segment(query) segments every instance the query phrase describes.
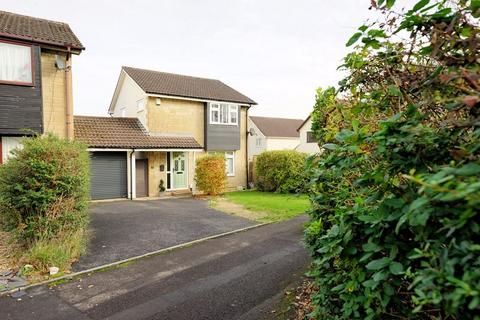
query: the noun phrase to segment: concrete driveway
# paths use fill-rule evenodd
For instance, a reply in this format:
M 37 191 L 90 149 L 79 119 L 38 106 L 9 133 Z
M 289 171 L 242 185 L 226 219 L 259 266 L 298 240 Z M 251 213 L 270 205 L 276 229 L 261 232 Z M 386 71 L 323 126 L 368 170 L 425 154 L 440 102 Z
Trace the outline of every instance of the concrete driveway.
M 202 238 L 254 225 L 256 222 L 226 214 L 209 208 L 206 200 L 187 199 L 173 199 L 138 201 L 120 201 L 108 203 L 99 203 L 91 205 L 91 220 L 92 238 L 88 246 L 87 254 L 83 255 L 78 262 L 73 265 L 74 271 L 79 271 L 113 262 Z

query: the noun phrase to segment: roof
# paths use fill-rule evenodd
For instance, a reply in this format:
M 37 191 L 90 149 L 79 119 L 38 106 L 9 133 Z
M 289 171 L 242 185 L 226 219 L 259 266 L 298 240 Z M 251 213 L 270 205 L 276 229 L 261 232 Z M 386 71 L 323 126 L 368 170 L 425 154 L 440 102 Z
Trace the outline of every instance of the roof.
M 91 148 L 127 148 L 150 149 L 162 148 L 185 149 L 198 149 L 202 148 L 193 137 L 165 136 L 153 136 L 149 135 L 144 127 L 137 118 L 104 117 L 84 116 L 74 116 L 74 123 L 75 139 L 85 143 Z
M 28 16 L 2 11 L 0 11 L 0 36 L 16 39 L 26 40 L 39 43 L 48 44 L 65 48 L 70 47 L 73 49 L 84 50 L 85 48 L 73 32 L 68 24 L 61 22 L 54 21 Z
M 311 117 L 311 114 L 309 114 L 309 115 L 301 124 L 297 129 L 298 132 L 308 121 Z
M 299 137 L 299 133 L 296 129 L 302 124 L 303 120 L 301 119 L 274 118 L 270 117 L 262 117 L 250 116 L 250 118 L 258 128 L 265 136 L 270 137 Z
M 121 67 L 146 93 L 181 97 L 220 101 L 233 102 L 253 105 L 258 103 L 218 80 L 188 76 L 129 67 Z

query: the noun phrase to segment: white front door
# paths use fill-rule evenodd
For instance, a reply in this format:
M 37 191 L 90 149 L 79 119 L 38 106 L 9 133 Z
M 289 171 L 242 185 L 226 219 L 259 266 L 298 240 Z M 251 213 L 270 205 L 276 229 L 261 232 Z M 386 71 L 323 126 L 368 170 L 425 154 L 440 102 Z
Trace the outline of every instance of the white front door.
M 172 184 L 171 182 L 172 189 L 182 189 L 187 188 L 188 165 L 187 161 L 187 157 L 185 152 L 171 152 L 171 174 Z

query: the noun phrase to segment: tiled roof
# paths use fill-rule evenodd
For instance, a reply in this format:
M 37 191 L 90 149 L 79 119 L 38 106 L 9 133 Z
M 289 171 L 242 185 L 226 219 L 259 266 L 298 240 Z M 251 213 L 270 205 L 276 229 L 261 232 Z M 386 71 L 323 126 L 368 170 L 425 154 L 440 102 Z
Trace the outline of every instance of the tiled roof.
M 290 119 L 282 118 L 262 117 L 250 116 L 250 118 L 264 135 L 268 137 L 299 137 L 299 133 L 297 129 L 304 121 L 301 119 Z
M 74 123 L 75 139 L 84 142 L 91 148 L 124 148 L 153 149 L 157 148 L 190 149 L 202 149 L 201 145 L 192 137 L 176 136 L 152 136 L 147 133 L 144 127 L 137 118 L 104 117 L 82 116 L 74 116 Z
M 82 44 L 73 32 L 68 24 L 61 22 L 52 21 L 8 12 L 0 11 L 0 36 L 31 41 L 63 47 L 70 47 L 73 49 L 81 50 L 85 49 Z
M 256 102 L 218 80 L 212 79 L 194 77 L 169 73 L 147 70 L 123 66 L 123 70 L 147 93 L 199 99 L 212 100 L 250 104 L 256 104 Z

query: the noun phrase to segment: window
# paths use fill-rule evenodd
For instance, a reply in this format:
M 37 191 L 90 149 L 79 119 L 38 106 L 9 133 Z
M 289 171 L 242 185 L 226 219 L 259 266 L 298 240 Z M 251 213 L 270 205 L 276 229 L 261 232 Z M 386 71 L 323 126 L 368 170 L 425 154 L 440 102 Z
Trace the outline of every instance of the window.
M 0 42 L 0 82 L 25 85 L 33 85 L 32 53 L 32 48 L 29 46 L 3 42 Z
M 235 175 L 234 166 L 234 153 L 233 151 L 231 152 L 225 152 L 226 164 L 226 168 L 227 176 L 233 176 Z
M 144 99 L 141 99 L 137 101 L 137 112 L 145 111 L 144 110 L 145 106 L 144 105 Z
M 307 131 L 307 143 L 315 143 L 316 141 L 312 131 Z
M 214 103 L 210 105 L 210 124 L 219 124 L 238 125 L 238 106 L 236 105 L 222 104 Z
M 262 145 L 262 139 L 260 138 L 256 138 L 256 146 L 259 147 Z
M 120 109 L 121 111 L 121 117 L 126 117 L 126 107 L 124 107 Z

